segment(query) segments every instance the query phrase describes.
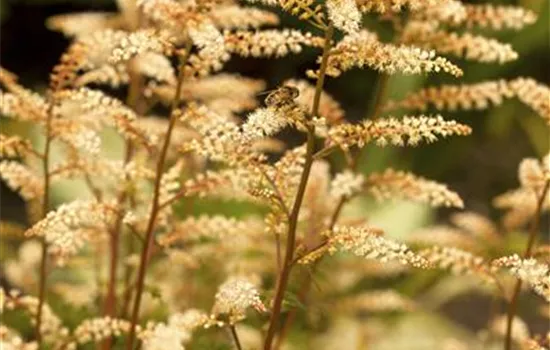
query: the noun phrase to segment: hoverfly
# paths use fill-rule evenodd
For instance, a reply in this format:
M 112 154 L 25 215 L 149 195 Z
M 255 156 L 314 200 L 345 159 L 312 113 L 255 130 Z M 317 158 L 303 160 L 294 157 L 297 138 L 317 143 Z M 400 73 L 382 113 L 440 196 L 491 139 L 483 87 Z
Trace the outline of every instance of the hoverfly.
M 280 107 L 288 104 L 293 102 L 293 100 L 299 96 L 299 91 L 296 87 L 285 85 L 270 91 L 264 92 L 268 94 L 264 101 L 267 106 L 274 107 Z

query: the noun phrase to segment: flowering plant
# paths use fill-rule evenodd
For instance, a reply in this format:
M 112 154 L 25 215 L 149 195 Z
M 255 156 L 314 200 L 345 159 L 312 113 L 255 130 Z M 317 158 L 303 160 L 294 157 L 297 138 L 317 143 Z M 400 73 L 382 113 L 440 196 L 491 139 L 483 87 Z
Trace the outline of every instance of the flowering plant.
M 382 147 L 413 147 L 451 137 L 469 136 L 472 127 L 443 115 L 456 110 L 486 109 L 507 99 L 516 98 L 540 116 L 541 128 L 550 125 L 550 90 L 546 85 L 525 77 L 422 88 L 399 100 L 378 99 L 371 116 L 357 123 L 345 118 L 345 108 L 323 89 L 326 80 L 338 77 L 353 69 L 372 69 L 384 75 L 444 74 L 458 79 L 466 73 L 453 58 L 501 65 L 519 58 L 511 45 L 476 33 L 474 27 L 519 30 L 537 21 L 536 13 L 520 7 L 465 3 L 455 0 L 256 0 L 246 4 L 233 1 L 119 0 L 119 12 L 65 14 L 49 18 L 47 25 L 71 38 L 71 43 L 52 71 L 46 94 L 37 94 L 23 87 L 13 73 L 0 69 L 2 115 L 18 125 L 35 128 L 41 142 L 34 142 L 24 134 L 0 134 L 0 178 L 26 201 L 28 227 L 2 222 L 2 238 L 18 240 L 19 256 L 5 263 L 6 274 L 14 288 L 0 289 L 2 319 L 0 342 L 9 349 L 77 349 L 93 342 L 102 348 L 191 349 L 213 348 L 230 344 L 238 349 L 326 348 L 362 346 L 342 338 L 340 322 L 367 313 L 375 320 L 388 312 L 411 313 L 428 308 L 417 295 L 397 289 L 398 276 L 463 276 L 508 305 L 505 318 L 495 316 L 487 325 L 489 340 L 446 338 L 440 349 L 477 349 L 501 336 L 505 348 L 546 349 L 549 339 L 533 336 L 515 313 L 523 285 L 550 302 L 550 276 L 546 245 L 537 243 L 542 213 L 550 209 L 550 154 L 541 159 L 527 158 L 519 165 L 519 188 L 495 198 L 494 206 L 507 210 L 499 224 L 477 213 L 464 210 L 451 216 L 452 225 L 428 227 L 398 239 L 356 212 L 363 209 L 361 197 L 381 202 L 399 198 L 428 206 L 463 209 L 465 205 L 459 194 L 447 186 L 412 173 L 391 168 L 367 174 L 357 170 L 361 149 L 370 144 Z M 231 57 L 274 58 L 300 54 L 307 48 L 318 55 L 314 68 L 268 92 L 262 102 L 256 97 L 266 89 L 264 81 L 222 71 Z M 237 217 L 209 212 L 197 217 L 190 208 L 203 198 L 221 201 L 220 209 L 244 202 L 252 209 Z M 56 184 L 79 180 L 88 190 L 58 204 L 51 196 Z M 390 43 L 362 24 L 365 17 L 389 22 L 396 36 Z M 522 230 L 529 225 L 526 247 L 511 253 L 505 243 L 511 232 Z M 355 331 L 355 337 L 374 343 L 384 325 L 373 321 Z M 280 28 L 276 10 L 297 17 L 308 30 Z M 85 308 L 85 316 L 75 321 L 58 315 L 57 303 Z M 295 147 L 278 137 L 286 128 L 296 131 L 302 143 Z M 360 281 L 367 278 L 388 280 L 381 288 L 362 290 Z M 14 329 L 16 314 L 26 316 L 35 332 Z M 121 154 L 109 154 L 106 143 L 114 138 L 123 145 Z M 316 290 L 316 275 L 330 270 L 329 283 Z M 114 97 L 112 90 L 128 91 L 125 102 Z M 332 155 L 344 155 L 343 167 L 332 162 Z M 295 334 L 311 338 L 304 343 Z M 439 114 L 427 113 L 432 106 Z

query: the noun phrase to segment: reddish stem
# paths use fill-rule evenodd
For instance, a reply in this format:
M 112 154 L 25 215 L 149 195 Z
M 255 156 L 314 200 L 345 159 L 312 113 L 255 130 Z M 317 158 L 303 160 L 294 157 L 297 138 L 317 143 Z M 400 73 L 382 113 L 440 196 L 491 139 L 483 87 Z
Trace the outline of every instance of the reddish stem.
M 541 215 L 543 204 L 550 187 L 550 181 L 546 181 L 540 197 L 538 198 L 537 205 L 533 220 L 530 229 L 530 233 L 527 245 L 523 255 L 524 260 L 530 258 L 534 247 L 537 235 L 539 231 Z M 504 346 L 504 350 L 512 350 L 512 333 L 514 317 L 517 311 L 519 296 L 521 289 L 522 283 L 521 279 L 517 279 L 512 296 L 509 303 L 507 319 L 506 334 Z
M 42 208 L 42 217 L 46 216 L 49 209 L 49 191 L 50 187 L 49 158 L 51 142 L 51 122 L 53 118 L 53 111 L 54 105 L 52 100 L 50 102 L 47 113 L 46 128 L 46 136 L 43 162 L 44 184 L 44 190 Z M 41 326 L 42 318 L 42 313 L 45 300 L 46 283 L 47 275 L 47 244 L 45 240 L 42 243 L 42 254 L 40 267 L 39 288 L 39 300 L 36 318 L 36 330 L 35 328 L 36 339 L 39 349 L 42 344 Z
M 314 159 L 313 157 L 315 149 L 315 139 L 314 128 L 310 127 L 307 131 L 307 138 L 305 162 L 298 189 L 289 220 L 286 249 L 285 256 L 281 272 L 278 278 L 272 312 L 264 344 L 264 350 L 271 350 L 276 331 L 279 325 L 283 300 L 286 290 L 292 266 L 296 241 L 296 233 L 299 214 L 306 188 L 309 176 Z M 315 117 L 318 113 L 321 95 L 323 87 L 325 75 L 328 64 L 329 53 L 331 44 L 333 29 L 330 25 L 325 32 L 325 41 L 322 59 L 314 97 L 311 115 Z
M 191 48 L 191 41 L 187 42 L 185 54 L 180 63 L 175 95 L 171 108 L 171 114 L 169 123 L 157 164 L 152 205 L 145 236 L 145 243 L 141 254 L 140 263 L 138 271 L 137 284 L 131 320 L 130 330 L 126 350 L 133 350 L 135 339 L 140 307 L 144 284 L 146 271 L 154 238 L 154 230 L 157 217 L 160 211 L 160 205 L 159 201 L 160 195 L 160 188 L 163 171 L 167 153 L 172 133 L 178 117 L 175 111 L 179 106 L 181 93 L 184 77 L 184 67 Z

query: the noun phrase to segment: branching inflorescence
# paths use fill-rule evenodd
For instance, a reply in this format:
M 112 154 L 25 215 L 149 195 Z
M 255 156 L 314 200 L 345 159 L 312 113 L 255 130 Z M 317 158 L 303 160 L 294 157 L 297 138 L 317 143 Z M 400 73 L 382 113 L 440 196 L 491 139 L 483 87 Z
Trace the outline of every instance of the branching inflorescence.
M 75 349 L 93 342 L 105 349 L 161 349 L 212 348 L 231 342 L 238 348 L 276 349 L 295 340 L 287 336 L 300 316 L 308 337 L 323 339 L 320 325 L 310 321 L 337 314 L 411 312 L 422 308 L 422 302 L 389 286 L 368 290 L 359 282 L 366 277 L 389 278 L 430 273 L 480 279 L 509 304 L 505 349 L 511 349 L 512 326 L 522 282 L 549 301 L 549 266 L 535 249 L 541 214 L 550 208 L 550 158 L 524 160 L 519 167 L 520 188 L 494 198 L 495 207 L 507 210 L 500 225 L 473 211 L 452 214 L 452 226 L 440 225 L 411 233 L 408 237 L 393 237 L 391 230 L 376 228 L 359 198 L 412 201 L 426 207 L 463 208 L 469 204 L 447 186 L 406 171 L 389 169 L 364 174 L 357 170 L 360 150 L 368 145 L 405 147 L 426 146 L 447 137 L 471 135 L 471 127 L 446 115 L 457 110 L 484 110 L 515 97 L 550 124 L 550 91 L 547 85 L 526 77 L 425 87 L 397 101 L 384 102 L 377 96 L 375 109 L 394 114 L 355 122 L 346 119 L 346 107 L 323 89 L 326 81 L 357 69 L 371 69 L 382 75 L 416 75 L 443 74 L 452 80 L 462 77 L 469 69 L 452 62 L 456 57 L 479 62 L 505 64 L 521 57 L 510 45 L 468 30 L 477 28 L 519 30 L 537 21 L 535 13 L 519 7 L 463 3 L 457 0 L 329 0 L 322 2 L 305 0 L 249 1 L 263 6 L 259 9 L 233 1 L 119 0 L 120 12 L 67 14 L 51 17 L 46 25 L 73 40 L 52 71 L 45 96 L 22 87 L 13 73 L 0 68 L 1 100 L 0 113 L 10 123 L 33 132 L 0 134 L 0 178 L 25 200 L 29 219 L 27 229 L 2 221 L 2 237 L 24 236 L 16 264 L 6 265 L 6 278 L 18 288 L 0 292 L 0 312 L 27 314 L 36 330 L 34 338 L 25 339 L 7 320 L 0 328 L 0 344 L 10 349 Z M 267 88 L 265 81 L 222 71 L 230 58 L 274 59 L 314 52 L 313 68 L 267 92 L 263 102 L 256 97 Z M 94 310 L 70 330 L 49 305 L 55 294 L 62 302 Z M 531 222 L 528 244 L 521 258 L 503 248 L 506 231 L 521 229 Z M 363 27 L 364 16 L 391 21 L 397 34 L 392 42 L 383 41 L 376 32 Z M 311 288 L 320 265 L 341 281 L 318 291 Z M 302 28 L 279 28 L 280 19 L 272 9 L 277 7 L 305 23 Z M 303 143 L 291 148 L 278 136 L 291 128 Z M 514 293 L 508 293 L 501 269 L 518 279 Z M 80 184 L 79 191 L 58 196 L 56 191 L 72 181 Z M 348 165 L 343 169 L 327 157 L 343 153 Z M 113 90 L 128 86 L 125 101 L 110 95 Z M 235 214 L 231 209 L 236 201 L 254 209 Z M 399 109 L 418 110 L 421 114 L 398 115 Z M 112 139 L 124 145 L 113 152 Z M 17 264 L 32 270 L 24 276 Z M 524 344 L 541 344 L 536 337 Z M 216 335 L 223 329 L 231 338 Z M 214 203 L 204 212 L 204 203 Z

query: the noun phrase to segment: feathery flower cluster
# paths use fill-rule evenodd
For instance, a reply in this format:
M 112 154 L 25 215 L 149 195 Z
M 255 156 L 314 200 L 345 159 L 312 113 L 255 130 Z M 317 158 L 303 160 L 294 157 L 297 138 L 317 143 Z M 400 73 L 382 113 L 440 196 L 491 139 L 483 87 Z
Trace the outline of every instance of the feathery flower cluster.
M 260 298 L 259 293 L 255 286 L 246 279 L 237 277 L 227 279 L 223 284 L 219 286 L 218 291 L 215 296 L 215 303 L 212 310 L 213 314 L 217 316 L 221 314 L 227 314 L 229 324 L 233 324 L 243 319 L 244 319 L 246 310 L 251 306 L 259 312 L 267 312 L 266 308 Z
M 322 47 L 324 40 L 309 33 L 304 34 L 297 30 L 291 30 L 285 29 L 283 30 L 266 30 L 253 32 L 247 31 L 228 32 L 224 33 L 226 47 L 229 52 L 246 57 L 282 57 L 292 53 L 296 54 L 302 51 L 303 46 Z
M 173 326 L 191 332 L 207 323 L 209 316 L 203 311 L 196 309 L 189 309 L 182 313 L 176 313 L 170 316 L 168 323 Z
M 3 134 L 0 134 L 0 157 L 10 158 L 14 158 L 20 156 L 24 156 L 32 152 L 32 145 L 29 141 L 18 136 L 7 136 Z
M 20 288 L 31 289 L 36 285 L 36 276 L 33 274 L 29 274 L 29 271 L 33 271 L 39 266 L 40 262 L 42 247 L 41 243 L 36 240 L 28 240 L 19 246 L 17 257 L 16 259 L 6 261 L 4 268 L 4 273 L 7 279 L 15 285 L 19 286 Z M 24 232 L 24 229 L 17 233 L 22 236 Z M 4 227 L 1 227 L 3 238 L 4 236 Z
M 435 207 L 450 207 L 463 208 L 463 202 L 457 193 L 449 190 L 447 186 L 415 175 L 410 173 L 391 169 L 387 169 L 382 173 L 373 173 L 366 179 L 365 190 L 372 195 L 378 200 L 385 200 L 399 197 L 422 203 L 426 203 Z
M 514 92 L 506 80 L 500 80 L 496 81 L 488 81 L 472 84 L 450 85 L 442 85 L 438 87 L 430 87 L 422 89 L 413 93 L 409 93 L 405 98 L 400 101 L 391 101 L 385 104 L 384 110 L 390 110 L 398 108 L 414 109 L 423 111 L 427 110 L 429 105 L 433 105 L 437 110 L 447 110 L 454 111 L 459 109 L 468 110 L 480 110 L 485 109 L 493 105 L 497 106 L 503 103 L 504 99 L 514 97 Z
M 22 295 L 20 291 L 13 289 L 7 292 L 2 288 L 0 288 L 0 314 L 8 310 L 21 309 L 28 313 L 31 318 L 31 322 L 35 325 L 36 315 L 38 311 L 39 300 L 32 296 L 26 295 Z M 62 326 L 62 323 L 58 316 L 52 311 L 49 305 L 43 303 L 42 311 L 41 334 L 47 338 L 48 342 L 58 342 L 63 340 L 68 334 L 68 330 Z
M 239 173 L 231 170 L 222 170 L 220 171 L 209 171 L 199 174 L 194 178 L 186 180 L 183 186 L 181 193 L 187 196 L 197 195 L 203 198 L 207 194 L 217 194 L 216 191 L 221 188 L 230 187 L 238 182 L 239 178 Z
M 437 247 L 437 246 L 420 251 L 418 254 L 428 261 L 431 265 L 436 266 L 444 270 L 448 269 L 455 274 L 469 274 L 477 276 L 488 282 L 494 282 L 494 272 L 490 265 L 481 257 L 473 254 L 469 252 L 452 247 Z
M 236 74 L 224 73 L 220 73 L 213 76 L 205 77 L 199 80 L 193 81 L 185 81 L 182 86 L 182 98 L 192 100 L 199 100 L 204 101 L 207 105 L 209 100 L 218 100 L 233 99 L 240 100 L 245 99 L 247 100 L 254 99 L 259 92 L 265 89 L 265 83 L 261 80 L 253 79 Z M 171 101 L 174 96 L 174 91 L 167 99 Z
M 436 226 L 418 229 L 407 235 L 405 241 L 410 245 L 432 246 L 435 245 L 449 247 L 453 247 L 470 251 L 475 251 L 479 249 L 479 243 L 469 235 L 461 230 L 456 228 L 444 225 L 436 225 Z
M 189 339 L 190 336 L 188 332 L 170 324 L 159 323 L 154 325 L 153 329 L 146 329 L 140 336 L 143 342 L 143 346 L 145 350 L 163 350 L 167 348 L 177 350 L 184 350 L 183 342 Z
M 179 190 L 180 190 L 181 184 L 180 178 L 184 164 L 182 161 L 178 161 L 171 167 L 162 175 L 159 190 L 159 200 L 161 204 L 171 199 L 174 194 Z
M 25 342 L 23 338 L 19 334 L 13 330 L 3 325 L 0 325 L 0 348 L 4 350 L 38 350 L 38 344 L 35 342 Z
M 50 85 L 53 91 L 80 86 L 92 83 L 107 84 L 116 87 L 129 81 L 129 76 L 126 68 L 124 64 L 114 64 L 110 60 L 113 51 L 116 45 L 128 34 L 120 30 L 106 29 L 97 31 L 78 37 L 60 59 L 60 63 L 53 68 Z
M 237 29 L 258 28 L 262 26 L 271 26 L 279 24 L 279 19 L 277 15 L 271 12 L 254 8 L 245 8 L 234 5 L 223 5 L 213 9 L 210 13 L 211 18 L 216 27 L 223 29 Z
M 171 0 L 138 0 L 136 4 L 147 18 L 158 27 L 168 31 L 176 38 L 181 39 L 183 35 L 182 34 L 186 28 L 186 24 L 196 21 L 203 18 L 197 12 L 197 4 L 194 2 L 182 2 Z
M 101 139 L 98 133 L 86 127 L 84 122 L 83 124 L 70 122 L 66 123 L 64 121 L 58 122 L 56 121 L 52 123 L 55 131 L 54 136 L 58 139 L 63 141 L 67 145 L 71 147 L 75 150 L 81 150 L 90 154 L 95 155 L 99 154 L 101 147 Z
M 377 12 L 381 13 L 401 11 L 403 8 L 407 7 L 414 11 L 435 6 L 439 3 L 437 0 L 372 0 L 358 0 L 358 3 L 362 11 L 367 12 Z
M 348 170 L 343 172 L 336 174 L 330 185 L 330 195 L 334 198 L 348 198 L 353 196 L 361 191 L 365 182 L 365 177 L 361 174 L 356 174 Z
M 44 188 L 42 179 L 36 175 L 33 171 L 26 166 L 18 162 L 5 160 L 7 161 L 0 161 L 0 178 L 4 180 L 7 186 L 13 190 L 18 191 L 23 198 L 27 200 L 38 198 L 43 194 L 43 188 Z
M 304 146 L 300 146 L 289 150 L 284 154 L 274 166 L 274 173 L 268 174 L 273 180 L 276 186 L 282 194 L 287 205 L 288 206 L 292 205 L 298 184 L 300 175 L 302 171 L 305 160 L 306 151 Z
M 234 113 L 238 113 L 253 109 L 257 106 L 256 94 L 265 89 L 265 84 L 263 81 L 244 77 L 236 74 L 220 73 L 213 76 L 204 77 L 198 80 L 188 80 L 183 83 L 181 89 L 181 98 L 188 101 L 201 100 L 205 107 L 218 114 L 230 117 Z M 156 84 L 151 84 L 146 89 L 145 94 L 157 97 L 168 106 L 175 96 L 175 86 L 171 85 L 166 85 L 156 86 Z
M 501 220 L 505 228 L 509 230 L 520 228 L 529 222 L 533 217 L 535 215 L 537 203 L 537 198 L 536 193 L 531 189 L 523 188 L 520 188 L 503 193 L 493 199 L 493 206 L 499 209 L 507 210 Z M 542 210 L 547 212 L 550 208 L 550 197 L 546 195 L 546 199 L 543 203 Z
M 85 281 L 89 283 L 77 284 L 61 282 L 57 283 L 51 285 L 51 290 L 55 292 L 61 299 L 69 305 L 77 307 L 84 307 L 91 306 L 99 295 L 99 291 L 97 286 L 93 285 L 87 281 Z M 96 242 L 100 242 L 103 240 L 101 238 L 96 240 Z
M 404 99 L 398 102 L 392 101 L 388 102 L 384 109 L 387 110 L 398 108 L 416 109 L 424 111 L 431 105 L 440 110 L 456 110 L 461 109 L 466 110 L 477 109 L 479 110 L 486 109 L 492 105 L 500 105 L 505 99 L 509 99 L 515 97 L 538 113 L 547 123 L 550 123 L 550 88 L 530 78 L 518 78 L 508 81 L 503 80 L 493 81 L 488 81 L 472 84 L 450 85 L 442 85 L 438 87 L 429 87 L 413 93 L 408 94 Z
M 451 222 L 457 227 L 465 231 L 474 237 L 478 238 L 478 241 L 485 243 L 494 244 L 500 242 L 501 238 L 499 234 L 498 229 L 493 222 L 484 216 L 473 212 L 467 212 L 454 213 L 450 218 Z
M 392 290 L 379 290 L 375 291 L 370 291 L 344 298 L 336 303 L 336 307 L 351 312 L 366 312 L 370 313 L 400 311 L 411 311 L 415 309 L 415 303 L 406 297 Z
M 74 330 L 73 335 L 76 343 L 81 344 L 89 342 L 93 342 L 97 343 L 113 336 L 117 337 L 128 332 L 130 325 L 128 321 L 120 319 L 116 319 L 108 317 L 102 317 L 100 318 L 86 319 Z M 75 349 L 77 344 L 73 344 Z
M 474 26 L 478 26 L 482 28 L 488 28 L 496 30 L 507 29 L 519 30 L 528 25 L 535 23 L 537 16 L 533 11 L 520 7 L 513 6 L 486 4 L 463 4 L 466 14 L 460 24 L 469 28 Z
M 205 60 L 218 61 L 227 60 L 228 58 L 224 42 L 224 38 L 214 24 L 208 21 L 203 21 L 193 25 L 189 25 L 188 28 L 189 35 L 193 42 L 199 50 L 198 57 Z
M 496 197 L 493 201 L 493 205 L 500 209 L 506 209 L 507 212 L 502 219 L 504 226 L 509 229 L 519 228 L 525 224 L 535 215 L 538 201 L 544 186 L 550 179 L 550 155 L 546 155 L 540 162 L 537 160 L 528 158 L 521 162 L 518 171 L 518 176 L 522 187 L 507 192 Z M 546 211 L 550 209 L 550 196 L 546 195 L 542 204 L 541 210 Z
M 325 5 L 327 9 L 329 19 L 333 23 L 335 27 L 349 34 L 357 33 L 360 27 L 362 15 L 357 6 L 355 0 L 327 0 Z
M 173 48 L 169 34 L 165 32 L 148 29 L 133 32 L 121 37 L 112 51 L 109 61 L 112 63 L 117 63 L 123 61 L 127 61 L 136 56 L 148 52 L 153 52 L 165 55 L 171 55 Z
M 287 126 L 292 122 L 291 116 L 285 114 L 283 110 L 271 106 L 269 107 L 256 109 L 248 115 L 246 122 L 242 125 L 243 137 L 245 141 L 252 141 L 276 134 Z
M 417 74 L 438 72 L 442 71 L 455 76 L 461 76 L 462 72 L 458 67 L 451 63 L 445 58 L 436 56 L 435 51 L 427 51 L 417 47 L 407 46 L 397 46 L 380 42 L 375 34 L 364 30 L 354 34 L 348 35 L 334 47 L 328 61 L 327 74 L 334 77 L 338 77 L 341 73 L 356 67 L 360 68 L 369 67 L 381 72 L 389 74 L 399 73 L 406 74 Z M 316 76 L 317 73 L 310 73 L 310 75 Z
M 61 90 L 56 92 L 54 96 L 58 102 L 54 109 L 54 113 L 59 116 L 65 118 L 77 116 L 81 120 L 87 120 L 98 122 L 94 119 L 109 119 L 116 115 L 120 115 L 127 119 L 132 120 L 136 118 L 135 114 L 131 109 L 127 107 L 120 101 L 107 95 L 101 91 L 82 87 L 82 88 L 71 90 Z
M 249 2 L 278 7 L 319 30 L 319 34 L 285 28 L 270 29 L 280 21 L 277 14 L 229 0 L 119 0 L 119 12 L 66 15 L 49 18 L 48 25 L 74 40 L 53 71 L 45 98 L 18 85 L 16 76 L 0 68 L 0 112 L 13 124 L 44 136 L 43 153 L 22 137 L 0 134 L 0 155 L 9 159 L 0 161 L 0 177 L 26 200 L 30 229 L 17 229 L 0 222 L 1 236 L 19 241 L 14 232 L 31 237 L 2 268 L 10 282 L 29 291 L 39 290 L 40 299 L 0 290 L 0 311 L 22 308 L 37 323 L 37 343 L 27 343 L 13 330 L 0 326 L 0 346 L 75 350 L 91 342 L 115 345 L 112 338 L 122 336 L 133 349 L 137 337 L 143 350 L 185 349 L 196 329 L 203 328 L 196 346 L 217 347 L 220 337 L 209 338 L 210 327 L 229 327 L 238 348 L 258 348 L 260 331 L 234 327 L 251 307 L 270 316 L 264 347 L 271 348 L 274 335 L 284 347 L 286 328 L 292 326 L 295 305 L 288 303 L 288 279 L 296 263 L 309 265 L 326 254 L 346 253 L 329 260 L 336 263 L 334 294 L 321 290 L 299 296 L 306 303 L 338 297 L 330 311 L 372 312 L 413 311 L 419 305 L 390 289 L 351 294 L 364 277 L 405 278 L 417 268 L 439 267 L 463 274 L 475 274 L 502 287 L 494 277 L 498 267 L 505 267 L 550 301 L 550 272 L 544 260 L 504 257 L 490 264 L 467 250 L 499 250 L 502 245 L 498 227 L 475 213 L 453 215 L 454 226 L 438 226 L 414 233 L 402 243 L 383 236 L 383 232 L 367 225 L 359 201 L 345 201 L 357 195 L 369 194 L 378 199 L 404 198 L 438 207 L 463 207 L 462 199 L 445 185 L 394 169 L 363 175 L 356 171 L 333 168 L 322 158 L 341 148 L 351 169 L 361 158 L 349 149 L 372 143 L 379 145 L 414 146 L 454 135 L 469 135 L 471 128 L 438 115 L 367 120 L 354 124 L 345 122 L 342 106 L 322 89 L 326 76 L 336 77 L 354 68 L 369 68 L 385 74 L 445 73 L 459 78 L 463 70 L 436 52 L 484 62 L 505 63 L 518 56 L 508 44 L 458 30 L 459 26 L 517 30 L 535 21 L 536 14 L 518 7 L 468 4 L 455 0 L 251 0 Z M 386 108 L 398 108 L 483 109 L 515 96 L 550 122 L 550 89 L 528 77 L 477 84 L 426 89 Z M 319 67 L 305 74 L 317 80 L 315 85 L 293 78 L 269 94 L 259 109 L 258 93 L 266 88 L 266 82 L 233 74 L 216 74 L 233 55 L 249 58 L 277 58 L 300 53 L 307 47 L 314 50 Z M 540 161 L 528 158 L 519 166 L 520 189 L 497 198 L 495 205 L 511 210 L 504 216 L 508 222 L 524 222 L 536 213 L 537 197 L 550 179 L 550 156 Z M 55 295 L 68 305 L 89 307 L 94 300 L 104 302 L 101 314 L 85 319 L 70 333 L 46 303 Z M 53 211 L 49 206 L 60 180 L 84 186 L 96 200 L 70 198 Z M 378 12 L 398 36 L 391 43 L 362 28 L 362 12 Z M 231 217 L 209 212 L 223 202 L 238 200 L 255 216 Z M 275 136 L 288 126 L 308 137 L 305 144 L 288 147 Z M 262 281 L 273 281 L 273 304 L 264 305 L 259 292 Z M 48 256 L 40 256 L 44 249 L 60 264 L 68 263 L 62 275 L 52 274 Z M 210 313 L 188 308 L 191 303 L 203 303 L 216 293 Z M 103 88 L 128 93 L 126 104 L 110 96 Z M 381 79 L 374 108 L 377 114 L 386 82 Z M 181 199 L 186 205 L 183 219 L 177 217 L 175 203 Z M 324 338 L 316 328 L 307 326 L 303 335 Z M 153 321 L 157 310 L 171 315 L 164 322 Z M 281 308 L 289 311 L 285 328 L 281 329 Z M 315 277 L 300 281 L 306 294 Z M 309 320 L 318 307 L 300 309 Z M 448 342 L 443 348 L 467 348 L 458 342 Z M 408 247 L 419 244 L 432 247 L 417 252 Z M 118 314 L 132 314 L 132 321 L 114 318 Z M 134 243 L 144 239 L 140 257 Z M 211 279 L 225 280 L 216 290 Z M 550 195 L 541 209 L 550 210 Z M 539 247 L 535 259 L 549 248 Z M 169 118 L 148 114 L 167 112 Z
M 508 272 L 528 284 L 535 292 L 543 297 L 550 302 L 550 269 L 548 265 L 540 262 L 533 258 L 523 259 L 516 254 L 510 256 L 502 257 L 493 261 L 494 266 L 502 268 L 506 268 Z
M 173 230 L 160 238 L 159 243 L 164 246 L 168 246 L 180 241 L 186 242 L 199 241 L 202 239 L 217 239 L 222 240 L 233 237 L 253 235 L 263 232 L 264 228 L 261 220 L 253 218 L 242 220 L 220 216 L 201 216 L 197 218 L 188 218 L 176 224 Z
M 538 195 L 541 192 L 546 182 L 550 181 L 550 153 L 544 157 L 542 161 L 534 158 L 526 158 L 522 160 L 518 168 L 518 175 L 520 183 L 523 188 L 530 189 L 534 190 Z
M 61 205 L 57 210 L 49 212 L 44 219 L 40 221 L 30 228 L 25 234 L 28 236 L 37 236 L 44 237 L 49 246 L 49 252 L 57 257 L 59 264 L 64 264 L 67 257 L 76 254 L 88 239 L 88 230 L 85 228 L 94 227 L 102 227 L 111 221 L 113 214 L 107 205 L 93 201 L 76 200 L 70 203 Z
M 361 147 L 370 142 L 375 142 L 380 146 L 392 145 L 397 146 L 415 146 L 422 142 L 431 143 L 437 141 L 438 136 L 445 137 L 455 135 L 463 136 L 471 133 L 471 128 L 465 125 L 452 120 L 448 121 L 444 120 L 441 116 L 431 117 L 424 116 L 414 117 L 405 116 L 401 119 L 390 118 L 374 120 L 365 120 L 360 124 L 354 125 L 345 123 L 337 125 L 329 129 L 327 141 L 329 146 L 336 145 L 345 150 L 356 145 Z
M 124 22 L 122 17 L 113 13 L 105 12 L 81 12 L 83 13 L 57 15 L 49 17 L 46 21 L 46 26 L 51 30 L 60 32 L 69 37 L 79 37 L 100 31 L 107 28 L 114 29 L 122 29 Z
M 63 139 L 69 144 L 77 148 L 81 147 L 90 151 L 97 153 L 100 141 L 96 133 L 102 125 L 107 126 L 115 126 L 118 131 L 126 137 L 149 147 L 156 142 L 155 136 L 141 127 L 137 122 L 135 113 L 120 101 L 107 95 L 100 91 L 86 88 L 80 88 L 75 90 L 62 90 L 55 93 L 55 98 L 60 102 L 54 109 L 54 113 L 62 118 L 54 126 L 54 134 Z
M 487 63 L 496 62 L 502 64 L 517 59 L 518 55 L 512 48 L 510 44 L 504 44 L 494 39 L 488 38 L 478 35 L 473 35 L 469 33 L 459 34 L 439 29 L 437 23 L 416 21 L 414 22 L 409 22 L 402 35 L 402 42 L 409 45 L 414 45 L 426 49 L 433 49 L 442 54 L 450 54 L 467 59 Z
M 426 268 L 430 267 L 430 262 L 424 258 L 412 252 L 406 245 L 381 237 L 381 231 L 366 227 L 335 226 L 327 235 L 327 244 L 329 253 L 333 254 L 337 251 L 341 251 L 350 252 L 357 256 L 363 257 L 367 259 L 375 259 L 384 262 L 396 261 L 404 265 L 408 265 L 419 268 Z
M 398 276 L 410 270 L 410 266 L 404 265 L 397 262 L 382 262 L 375 260 L 358 260 L 350 258 L 349 260 L 344 260 L 343 262 L 339 262 L 338 266 L 343 266 L 341 267 L 346 271 L 360 270 L 360 277 L 387 278 Z
M 259 0 L 270 6 L 274 1 L 284 10 L 288 12 L 302 20 L 306 20 L 314 24 L 324 24 L 323 20 L 325 16 L 322 5 L 317 3 L 313 0 Z
M 0 111 L 3 116 L 24 121 L 43 122 L 46 118 L 49 105 L 43 97 L 22 87 L 22 86 L 17 83 L 17 78 L 11 73 L 0 67 L 0 82 L 7 91 L 0 91 Z
M 440 0 L 430 6 L 429 4 L 422 4 L 420 10 L 412 12 L 412 20 L 431 21 L 453 24 L 457 24 L 463 22 L 466 16 L 466 11 L 464 3 L 458 0 Z
M 531 108 L 536 112 L 550 125 L 550 88 L 546 85 L 539 83 L 533 79 L 529 78 L 518 78 L 511 81 L 510 84 L 516 95 L 519 100 Z
M 165 83 L 172 86 L 176 84 L 176 80 L 175 71 L 169 59 L 163 55 L 153 52 L 146 52 L 134 58 L 133 66 L 136 71 L 159 82 Z
M 200 155 L 208 157 L 213 160 L 226 163 L 233 166 L 239 164 L 243 165 L 247 168 L 264 160 L 264 156 L 250 147 L 250 143 L 243 136 L 242 130 L 236 122 L 224 116 L 217 114 L 203 106 L 190 112 L 188 116 L 183 117 L 195 131 L 199 132 L 200 136 L 184 144 L 181 150 L 187 152 L 194 150 Z

